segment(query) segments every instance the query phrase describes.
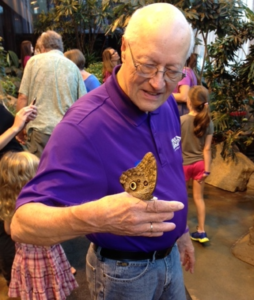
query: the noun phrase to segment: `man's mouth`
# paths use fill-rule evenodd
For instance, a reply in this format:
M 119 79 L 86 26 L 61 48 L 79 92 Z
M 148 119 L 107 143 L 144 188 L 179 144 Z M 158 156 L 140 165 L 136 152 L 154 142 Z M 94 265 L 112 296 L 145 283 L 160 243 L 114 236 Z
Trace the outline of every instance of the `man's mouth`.
M 151 96 L 156 96 L 154 97 L 159 96 L 163 93 L 159 92 L 151 92 L 144 90 L 143 89 L 144 93 L 145 93 Z

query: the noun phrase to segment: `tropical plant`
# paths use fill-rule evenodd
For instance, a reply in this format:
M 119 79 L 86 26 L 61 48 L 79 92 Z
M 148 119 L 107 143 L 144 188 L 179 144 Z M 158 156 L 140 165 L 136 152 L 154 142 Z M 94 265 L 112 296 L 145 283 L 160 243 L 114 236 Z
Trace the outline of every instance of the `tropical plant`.
M 5 51 L 2 45 L 2 37 L 0 37 L 0 75 L 1 93 L 3 93 L 8 94 L 13 96 L 17 96 L 17 88 L 14 82 L 19 81 L 19 79 L 14 77 L 6 76 L 6 68 L 9 67 L 13 67 L 11 66 L 17 67 L 19 66 L 19 62 L 17 56 L 14 52 L 10 51 Z
M 99 33 L 103 33 L 108 19 L 111 16 L 110 11 L 110 5 L 107 1 L 104 5 L 103 1 L 93 0 L 81 1 L 83 0 L 52 0 L 55 5 L 55 7 L 48 13 L 39 14 L 37 23 L 35 25 L 35 32 L 40 33 L 49 29 L 54 30 L 62 34 L 64 42 L 65 49 L 78 48 L 84 53 L 93 53 L 96 39 Z
M 244 7 L 241 0 L 236 0 L 177 0 L 165 1 L 157 0 L 153 1 L 149 0 L 139 0 L 123 1 L 114 0 L 115 6 L 113 9 L 114 20 L 108 27 L 107 33 L 114 32 L 118 27 L 125 28 L 127 25 L 131 16 L 135 10 L 141 7 L 152 3 L 163 2 L 169 3 L 174 5 L 182 11 L 186 18 L 192 26 L 195 32 L 196 43 L 203 44 L 205 48 L 202 67 L 201 65 L 200 75 L 202 79 L 205 59 L 207 55 L 207 46 L 209 33 L 214 32 L 218 37 L 222 37 L 226 35 L 230 27 L 237 26 L 239 21 L 244 15 Z
M 206 60 L 205 78 L 211 93 L 211 109 L 216 131 L 214 136 L 220 141 L 224 141 L 224 146 L 222 154 L 224 158 L 229 155 L 234 157 L 234 145 L 237 145 L 240 150 L 245 151 L 246 147 L 253 143 L 254 137 L 254 70 L 254 63 L 253 59 L 254 51 L 254 46 L 250 45 L 249 53 L 243 61 L 239 61 L 236 51 L 240 49 L 244 43 L 254 38 L 254 26 L 253 22 L 240 22 L 237 27 L 231 27 L 228 31 L 228 35 L 220 39 L 208 46 L 208 56 Z
M 103 82 L 102 69 L 102 62 L 98 62 L 90 64 L 88 68 L 86 68 L 86 71 L 96 76 L 100 82 L 101 83 Z

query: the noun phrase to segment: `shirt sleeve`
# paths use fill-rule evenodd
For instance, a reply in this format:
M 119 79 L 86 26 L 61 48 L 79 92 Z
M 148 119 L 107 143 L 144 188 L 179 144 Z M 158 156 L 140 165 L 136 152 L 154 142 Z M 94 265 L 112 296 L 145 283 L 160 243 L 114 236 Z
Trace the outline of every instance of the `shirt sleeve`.
M 76 125 L 62 121 L 57 126 L 53 132 L 50 139 L 45 148 L 40 162 L 36 176 L 23 188 L 16 202 L 16 208 L 28 203 L 33 202 L 42 203 L 46 205 L 59 207 L 72 206 L 99 199 L 107 194 L 107 180 L 103 165 L 100 159 L 98 152 L 89 138 L 85 135 L 85 131 L 83 127 L 81 128 Z
M 99 81 L 96 77 L 97 76 L 92 75 L 91 74 L 85 82 L 86 87 L 87 85 L 87 90 L 90 91 L 100 86 L 100 82 Z

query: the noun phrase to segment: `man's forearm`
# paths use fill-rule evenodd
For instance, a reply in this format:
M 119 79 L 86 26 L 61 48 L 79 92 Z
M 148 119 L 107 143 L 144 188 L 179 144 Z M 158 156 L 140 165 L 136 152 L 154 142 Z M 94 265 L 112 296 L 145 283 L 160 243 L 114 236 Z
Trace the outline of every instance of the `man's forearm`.
M 11 225 L 11 233 L 14 241 L 30 244 L 49 246 L 67 240 L 80 236 L 94 233 L 109 232 L 116 235 L 141 236 L 146 236 L 150 237 L 161 236 L 164 232 L 174 230 L 176 224 L 169 222 L 164 222 L 169 220 L 174 216 L 174 212 L 183 209 L 184 205 L 180 202 L 174 201 L 155 200 L 148 203 L 123 192 L 123 193 L 103 197 L 100 200 L 88 202 L 83 204 L 70 207 L 53 207 L 38 203 L 28 203 L 18 208 L 13 217 Z M 151 229 L 151 223 L 155 224 L 152 232 Z
M 19 94 L 16 106 L 16 112 L 17 112 L 24 107 L 28 105 L 28 98 L 27 96 L 23 94 Z
M 90 233 L 95 230 L 95 228 L 91 228 L 76 218 L 73 212 L 74 207 L 52 207 L 44 205 L 40 203 L 30 203 L 22 206 L 16 211 L 13 217 L 11 225 L 11 232 L 13 240 L 29 244 L 49 246 L 55 244 L 83 235 Z M 89 219 L 89 202 L 86 205 L 86 211 L 87 219 Z

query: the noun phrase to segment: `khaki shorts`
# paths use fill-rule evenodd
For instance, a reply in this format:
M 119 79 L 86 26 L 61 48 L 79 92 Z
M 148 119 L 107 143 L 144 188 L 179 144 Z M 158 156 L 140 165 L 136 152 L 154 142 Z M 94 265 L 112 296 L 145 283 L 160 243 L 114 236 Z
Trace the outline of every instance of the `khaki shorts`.
M 50 137 L 50 135 L 45 134 L 39 131 L 34 129 L 30 129 L 28 136 L 27 145 L 27 150 L 31 153 L 35 155 L 39 158 L 41 157 L 43 150 L 45 147 Z

